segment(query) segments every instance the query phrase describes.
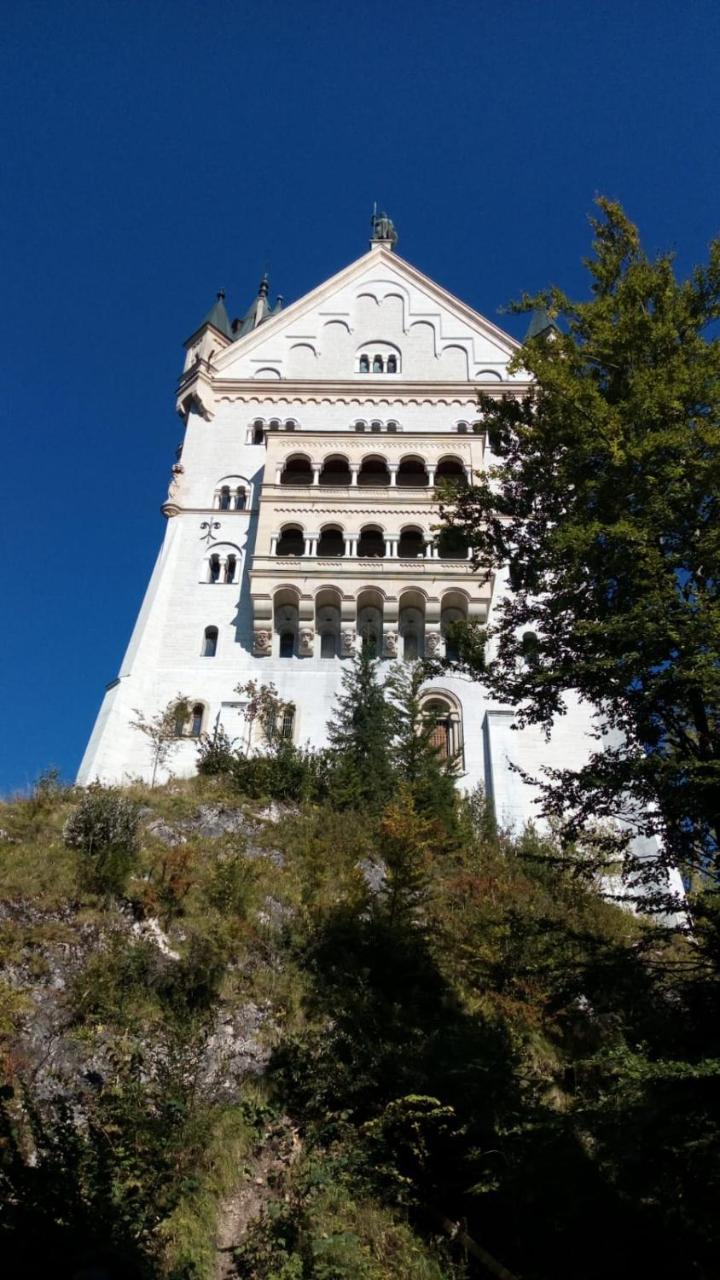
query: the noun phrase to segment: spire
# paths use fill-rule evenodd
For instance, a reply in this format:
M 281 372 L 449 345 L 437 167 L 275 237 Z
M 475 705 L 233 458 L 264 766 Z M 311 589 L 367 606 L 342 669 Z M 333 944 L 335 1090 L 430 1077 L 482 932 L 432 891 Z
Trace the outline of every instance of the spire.
M 236 339 L 252 331 L 265 321 L 265 320 L 282 309 L 282 298 L 279 297 L 275 307 L 271 308 L 268 300 L 269 290 L 269 275 L 265 271 L 258 287 L 257 295 L 244 317 L 234 320 L 232 324 L 232 337 Z
M 225 305 L 225 293 L 224 289 L 220 289 L 216 296 L 216 300 L 202 322 L 201 327 L 207 324 L 211 325 L 227 338 L 232 338 L 232 333 L 229 319 Z
M 369 246 L 380 245 L 385 245 L 392 250 L 398 242 L 398 235 L 393 223 L 386 213 L 377 211 L 377 204 L 375 202 L 371 219 L 372 234 Z
M 525 336 L 525 341 L 542 336 L 548 336 L 551 334 L 560 334 L 560 329 L 553 319 L 551 319 L 545 306 L 538 306 L 533 310 L 529 326 Z

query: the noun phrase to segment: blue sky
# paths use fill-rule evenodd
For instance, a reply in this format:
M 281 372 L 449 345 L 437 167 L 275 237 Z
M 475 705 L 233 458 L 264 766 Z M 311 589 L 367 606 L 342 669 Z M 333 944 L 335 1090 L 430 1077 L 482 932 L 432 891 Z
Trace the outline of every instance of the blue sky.
M 266 267 L 273 291 L 292 301 L 364 251 L 373 200 L 386 207 L 399 228 L 401 254 L 492 319 L 509 299 L 554 281 L 579 294 L 586 286 L 580 258 L 589 250 L 587 215 L 598 192 L 621 199 L 651 250 L 676 248 L 681 271 L 704 258 L 708 241 L 720 232 L 720 7 L 716 0 L 584 2 L 388 0 L 189 4 L 184 0 L 26 0 L 4 8 L 0 52 L 0 106 L 4 128 L 0 192 L 4 454 L 2 473 L 3 724 L 0 790 L 23 788 L 51 763 L 73 776 L 107 682 L 115 676 L 164 530 L 159 510 L 182 425 L 174 412 L 174 386 L 182 361 L 182 345 L 223 285 L 232 315 L 245 310 Z M 524 321 L 499 320 L 518 335 Z

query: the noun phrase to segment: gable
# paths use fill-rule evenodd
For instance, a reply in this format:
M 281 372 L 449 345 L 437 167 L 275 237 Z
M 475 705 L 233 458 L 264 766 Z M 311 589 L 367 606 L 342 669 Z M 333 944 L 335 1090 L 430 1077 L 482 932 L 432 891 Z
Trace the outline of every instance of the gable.
M 220 379 L 269 381 L 288 380 L 349 380 L 363 377 L 435 382 L 468 382 L 507 380 L 507 364 L 519 345 L 508 335 L 385 248 L 375 248 L 248 336 L 241 338 L 216 357 L 215 366 Z

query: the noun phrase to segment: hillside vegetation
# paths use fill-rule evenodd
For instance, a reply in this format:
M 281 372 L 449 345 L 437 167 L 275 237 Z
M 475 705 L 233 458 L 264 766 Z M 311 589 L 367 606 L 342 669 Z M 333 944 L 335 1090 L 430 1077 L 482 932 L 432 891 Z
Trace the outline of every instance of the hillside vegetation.
M 46 777 L 27 798 L 2 805 L 0 1041 L 3 1065 L 0 1248 L 12 1276 L 292 1280 L 456 1280 L 460 1277 L 589 1280 L 657 1275 L 709 1278 L 718 1275 L 718 937 L 713 909 L 700 894 L 693 906 L 693 933 L 643 918 L 604 900 L 582 862 L 530 829 L 516 838 L 498 829 L 480 794 L 461 801 L 416 715 L 414 680 L 401 687 L 379 737 L 361 713 L 378 693 L 371 661 L 352 670 L 333 730 L 335 746 L 321 762 L 272 739 L 265 755 L 247 760 L 219 741 L 204 743 L 203 775 L 159 788 L 74 790 Z

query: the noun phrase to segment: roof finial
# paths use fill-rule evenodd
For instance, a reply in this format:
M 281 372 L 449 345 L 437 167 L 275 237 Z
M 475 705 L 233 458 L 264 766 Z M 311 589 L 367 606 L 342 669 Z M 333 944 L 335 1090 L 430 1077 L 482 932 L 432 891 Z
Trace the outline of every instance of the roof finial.
M 259 286 L 258 295 L 259 297 L 266 298 L 269 292 L 269 279 L 267 271 L 265 271 Z
M 371 246 L 378 244 L 385 245 L 393 250 L 398 241 L 398 234 L 391 219 L 385 212 L 377 213 L 377 201 L 373 207 L 373 214 L 371 219 L 372 235 L 370 242 Z
M 226 296 L 225 288 L 221 288 L 217 291 L 216 298 L 219 301 L 224 301 Z

